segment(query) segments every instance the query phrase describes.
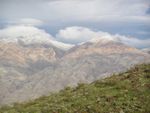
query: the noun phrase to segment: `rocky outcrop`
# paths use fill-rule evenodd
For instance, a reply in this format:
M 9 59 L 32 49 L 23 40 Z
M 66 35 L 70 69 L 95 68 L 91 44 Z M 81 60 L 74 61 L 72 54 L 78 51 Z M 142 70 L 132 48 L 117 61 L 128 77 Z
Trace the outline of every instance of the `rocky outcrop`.
M 15 102 L 20 102 L 25 101 L 36 98 L 42 95 L 46 95 L 50 92 L 57 91 L 67 86 L 76 86 L 80 82 L 91 82 L 97 79 L 103 78 L 113 73 L 117 73 L 125 70 L 136 64 L 142 63 L 146 63 L 150 62 L 150 55 L 139 50 L 125 45 L 121 43 L 112 41 L 106 41 L 104 42 L 98 41 L 96 42 L 89 42 L 76 46 L 65 52 L 57 48 L 48 45 L 46 46 L 41 45 L 23 46 L 11 43 L 1 44 L 0 50 L 0 67 L 1 71 L 0 78 L 0 104 L 9 104 Z

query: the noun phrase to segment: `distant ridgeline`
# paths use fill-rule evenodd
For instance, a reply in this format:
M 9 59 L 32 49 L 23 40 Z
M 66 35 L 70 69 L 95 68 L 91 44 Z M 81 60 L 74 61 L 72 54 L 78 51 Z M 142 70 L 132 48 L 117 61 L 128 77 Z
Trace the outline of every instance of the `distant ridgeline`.
M 35 100 L 26 103 L 14 104 L 13 107 L 5 106 L 1 107 L 0 109 L 0 113 L 150 113 L 150 64 L 143 64 L 135 67 L 126 72 L 111 76 L 111 77 L 96 81 L 90 84 L 84 84 L 80 83 L 76 88 L 67 87 L 63 90 L 57 93 L 50 94 L 49 96 L 45 96 Z
M 74 46 L 65 45 L 62 43 L 52 39 L 47 42 L 48 37 L 46 38 L 42 38 L 43 35 L 38 36 L 36 33 L 30 36 L 33 38 L 25 36 L 31 34 L 27 32 L 23 36 L 24 38 L 17 37 L 13 36 L 13 37 L 9 34 L 5 41 L 0 41 L 0 105 L 8 105 L 14 103 L 21 103 L 26 101 L 33 100 L 45 95 L 49 95 L 50 92 L 57 92 L 63 89 L 67 86 L 77 86 L 79 82 L 86 83 L 90 83 L 96 80 L 105 78 L 114 73 L 118 73 L 123 72 L 127 70 L 137 64 L 150 63 L 150 54 L 144 51 L 129 46 L 117 41 L 106 39 L 100 37 L 95 40 L 90 40 L 87 42 Z M 14 42 L 9 42 L 12 38 Z

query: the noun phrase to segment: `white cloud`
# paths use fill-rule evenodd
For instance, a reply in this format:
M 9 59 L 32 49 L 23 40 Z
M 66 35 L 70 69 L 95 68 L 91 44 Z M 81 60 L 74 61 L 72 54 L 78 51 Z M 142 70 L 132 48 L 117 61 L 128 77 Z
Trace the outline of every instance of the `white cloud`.
M 32 18 L 38 18 L 42 20 L 46 20 L 52 23 L 53 22 L 63 21 L 67 22 L 80 21 L 104 21 L 109 22 L 114 21 L 119 22 L 117 21 L 138 22 L 149 22 L 150 17 L 146 14 L 146 12 L 149 8 L 150 4 L 149 0 L 98 0 L 35 0 L 19 0 L 15 0 L 12 2 L 8 1 L 10 0 L 6 0 L 2 2 L 1 1 L 0 12 L 1 16 L 5 18 L 12 19 L 27 17 Z
M 10 26 L 6 28 L 2 29 L 0 29 L 0 41 L 9 42 L 15 42 L 17 43 L 19 41 L 23 42 L 25 44 L 33 44 L 35 43 L 44 44 L 42 43 L 47 44 L 52 44 L 52 45 L 62 49 L 68 49 L 72 47 L 74 45 L 67 44 L 60 42 L 56 41 L 54 37 L 51 35 L 47 33 L 43 30 L 40 29 L 33 26 L 18 25 L 16 26 Z
M 18 25 L 16 26 L 10 26 L 6 28 L 0 30 L 0 40 L 10 41 L 15 42 L 19 40 L 21 40 L 25 42 L 25 43 L 38 42 L 45 42 L 51 39 L 53 39 L 53 37 L 49 34 L 47 33 L 43 30 L 41 30 L 35 27 L 31 26 Z
M 97 32 L 96 34 L 95 32 L 90 30 L 90 29 L 82 27 L 75 26 L 73 27 L 68 27 L 64 29 L 60 30 L 58 34 L 56 34 L 56 38 L 61 41 L 63 41 L 69 43 L 78 43 L 83 42 L 87 40 L 90 40 L 92 37 L 97 36 Z
M 23 18 L 19 19 L 8 21 L 8 24 L 11 25 L 19 25 L 32 26 L 40 26 L 44 24 L 44 22 L 38 19 L 30 18 Z
M 139 48 L 144 47 L 149 47 L 150 45 L 150 39 L 147 39 L 143 40 L 132 37 L 123 36 L 116 34 L 117 35 L 113 35 L 109 33 L 100 31 L 96 32 L 91 30 L 91 29 L 83 27 L 73 26 L 75 27 L 68 27 L 64 29 L 60 30 L 56 36 L 57 39 L 63 42 L 68 43 L 73 43 L 77 44 L 82 43 L 89 41 L 91 42 L 95 42 L 99 40 L 100 41 L 118 41 L 131 46 Z
M 40 20 L 31 18 L 24 18 L 20 20 L 19 19 L 18 24 L 25 25 L 38 26 L 45 24 Z
M 56 36 L 57 37 L 54 37 L 48 33 L 47 33 L 43 30 L 33 26 L 18 25 L 16 26 L 10 26 L 6 28 L 2 29 L 0 29 L 0 41 L 15 42 L 16 42 L 19 40 L 27 44 L 36 43 L 50 43 L 55 46 L 59 48 L 66 49 L 68 49 L 74 46 L 74 44 L 79 44 L 87 42 L 91 42 L 94 43 L 98 41 L 118 41 L 131 46 L 139 48 L 150 47 L 150 39 L 148 39 L 142 40 L 137 38 L 119 35 L 118 34 L 114 35 L 111 34 L 106 32 L 98 31 L 94 31 L 88 28 L 76 26 L 70 27 L 64 28 L 66 29 L 61 29 Z M 56 39 L 58 40 L 60 41 L 56 41 Z M 67 43 L 69 44 L 66 44 Z
M 150 47 L 150 39 L 143 39 L 143 40 L 132 37 L 129 37 L 117 35 L 115 36 L 119 37 L 120 41 L 125 44 L 135 47 L 140 48 L 145 48 Z
M 149 5 L 150 3 L 145 0 L 114 0 L 82 0 L 84 1 L 78 0 L 60 0 L 62 1 L 49 2 L 50 10 L 54 11 L 55 12 L 54 17 L 57 18 L 61 18 L 59 19 L 70 21 L 70 20 L 79 21 L 102 21 L 109 22 L 113 21 L 134 22 L 149 22 L 150 17 L 146 14 L 147 9 L 148 11 Z
M 79 26 L 87 26 L 93 28 L 100 29 L 100 28 L 106 31 L 109 30 L 109 31 L 118 33 L 127 34 L 127 33 L 132 34 L 135 36 L 140 35 L 142 39 L 144 37 L 148 38 L 150 36 L 146 36 L 143 34 L 137 34 L 137 31 L 141 31 L 143 30 L 147 31 L 150 27 L 150 12 L 149 14 L 147 13 L 150 8 L 150 1 L 148 0 L 0 0 L 0 26 L 5 26 L 5 24 L 16 24 L 31 25 L 38 26 L 43 25 L 42 28 L 48 29 L 52 31 L 56 32 L 56 30 L 62 28 L 62 27 L 78 25 Z

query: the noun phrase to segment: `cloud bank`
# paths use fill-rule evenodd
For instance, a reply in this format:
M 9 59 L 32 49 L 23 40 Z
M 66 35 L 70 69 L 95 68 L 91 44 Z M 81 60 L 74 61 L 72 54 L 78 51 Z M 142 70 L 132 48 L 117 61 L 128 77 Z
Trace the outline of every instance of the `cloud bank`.
M 100 39 L 107 40 L 118 41 L 131 46 L 139 48 L 150 47 L 150 39 L 148 39 L 142 40 L 137 38 L 125 36 L 120 35 L 116 34 L 114 35 L 106 32 L 98 31 L 94 31 L 90 29 L 85 27 L 74 26 L 72 27 L 68 27 L 59 31 L 57 35 L 56 33 L 56 38 L 60 41 L 67 43 L 77 44 L 86 42 L 90 40 L 93 41 L 102 40 Z
M 119 21 L 128 22 L 144 22 L 149 23 L 150 15 L 147 13 L 149 9 L 150 5 L 150 4 L 149 0 L 98 0 L 12 0 L 14 1 L 8 0 L 1 0 L 0 3 L 1 3 L 0 8 L 0 16 L 9 20 L 17 19 L 19 18 L 20 19 L 25 17 L 39 19 L 43 21 L 56 22 L 61 21 L 65 22 L 70 21 L 68 22 L 79 21 L 96 21 L 115 22 Z
M 15 23 L 14 21 L 14 24 L 25 25 L 36 26 L 40 26 L 44 24 L 45 23 L 40 20 L 31 18 L 24 18 L 19 20 L 18 19 Z
M 6 28 L 0 30 L 0 40 L 7 41 L 15 42 L 19 40 L 20 40 L 26 43 L 30 43 L 34 42 L 32 43 L 44 42 L 49 41 L 49 40 L 54 38 L 49 34 L 45 32 L 45 31 L 32 26 L 18 25 L 14 26 L 10 26 Z
M 62 43 L 63 42 L 58 42 L 51 34 L 47 33 L 43 30 L 33 26 L 21 25 L 16 25 L 14 26 L 10 26 L 6 28 L 2 29 L 0 29 L 0 41 L 9 42 L 21 42 L 28 45 L 29 44 L 35 44 L 33 43 L 42 44 L 50 44 L 58 48 L 65 50 L 69 49 L 74 46 L 74 45 Z
M 0 0 L 0 28 L 7 25 L 12 24 L 32 25 L 41 27 L 48 31 L 49 33 L 54 32 L 55 34 L 58 30 L 68 26 L 83 26 L 96 29 L 101 29 L 104 31 L 108 31 L 108 32 L 129 35 L 135 36 L 141 38 L 149 38 L 150 34 L 139 34 L 139 32 L 149 32 L 150 26 L 150 1 L 148 0 Z
M 111 34 L 107 32 L 98 31 L 94 31 L 88 28 L 79 26 L 66 27 L 66 28 L 59 30 L 55 37 L 45 31 L 34 26 L 21 25 L 17 25 L 15 26 L 9 26 L 3 29 L 0 29 L 0 41 L 13 42 L 21 41 L 27 44 L 36 43 L 50 43 L 56 46 L 57 47 L 66 49 L 74 46 L 75 45 L 87 42 L 89 42 L 89 41 L 94 43 L 98 41 L 116 41 L 124 43 L 124 44 L 138 48 L 141 48 L 150 47 L 150 39 L 148 39 L 142 40 L 137 38 L 125 36 L 117 34 Z

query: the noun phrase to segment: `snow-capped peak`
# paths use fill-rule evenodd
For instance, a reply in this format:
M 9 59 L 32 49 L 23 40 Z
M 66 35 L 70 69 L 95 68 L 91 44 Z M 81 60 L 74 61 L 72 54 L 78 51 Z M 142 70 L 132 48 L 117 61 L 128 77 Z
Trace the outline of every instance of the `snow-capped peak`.
M 74 45 L 67 44 L 60 42 L 56 41 L 51 35 L 45 32 L 45 31 L 32 26 L 26 26 L 21 25 L 17 26 L 11 26 L 7 28 L 0 30 L 0 41 L 11 42 L 15 42 L 17 43 L 19 41 L 23 42 L 25 44 L 32 44 L 37 43 L 44 44 L 42 43 L 47 44 L 51 44 L 56 47 L 62 49 L 68 49 L 72 47 Z

